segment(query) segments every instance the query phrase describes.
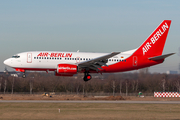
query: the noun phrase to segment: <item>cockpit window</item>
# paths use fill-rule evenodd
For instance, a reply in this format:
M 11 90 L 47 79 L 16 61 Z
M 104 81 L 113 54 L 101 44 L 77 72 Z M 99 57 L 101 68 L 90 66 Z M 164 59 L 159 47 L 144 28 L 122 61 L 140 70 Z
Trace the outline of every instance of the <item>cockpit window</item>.
M 20 58 L 20 56 L 18 55 L 13 55 L 12 58 Z

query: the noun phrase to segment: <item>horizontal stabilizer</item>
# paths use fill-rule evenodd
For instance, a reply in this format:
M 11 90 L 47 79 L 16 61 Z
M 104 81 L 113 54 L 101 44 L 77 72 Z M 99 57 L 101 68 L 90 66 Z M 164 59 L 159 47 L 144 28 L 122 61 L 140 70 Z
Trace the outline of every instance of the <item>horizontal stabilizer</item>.
M 167 54 L 159 56 L 151 57 L 147 59 L 151 60 L 155 60 L 153 61 L 160 60 L 161 60 L 174 54 L 176 53 L 169 53 L 171 54 Z

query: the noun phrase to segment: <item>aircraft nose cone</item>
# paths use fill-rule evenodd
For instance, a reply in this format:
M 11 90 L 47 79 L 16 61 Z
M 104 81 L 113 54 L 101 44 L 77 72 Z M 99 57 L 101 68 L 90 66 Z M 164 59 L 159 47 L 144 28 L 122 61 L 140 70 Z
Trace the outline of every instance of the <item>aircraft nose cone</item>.
M 7 61 L 6 59 L 3 63 L 6 65 L 7 65 Z
M 4 64 L 9 66 L 10 65 L 10 61 L 11 60 L 7 59 L 3 62 Z

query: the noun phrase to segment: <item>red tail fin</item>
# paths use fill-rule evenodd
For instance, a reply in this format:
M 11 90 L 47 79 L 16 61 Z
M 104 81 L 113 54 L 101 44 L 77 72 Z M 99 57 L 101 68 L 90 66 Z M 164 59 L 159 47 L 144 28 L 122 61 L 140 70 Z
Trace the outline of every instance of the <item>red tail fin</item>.
M 150 57 L 162 55 L 163 50 L 167 36 L 170 26 L 171 22 L 171 20 L 164 20 L 155 30 L 147 39 L 135 52 L 134 55 L 145 55 Z

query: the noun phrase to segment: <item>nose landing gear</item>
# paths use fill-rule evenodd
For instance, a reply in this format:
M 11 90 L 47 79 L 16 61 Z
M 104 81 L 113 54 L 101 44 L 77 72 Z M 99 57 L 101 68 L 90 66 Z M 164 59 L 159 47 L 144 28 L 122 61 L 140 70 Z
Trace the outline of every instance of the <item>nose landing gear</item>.
M 22 78 L 26 78 L 26 75 L 24 71 L 22 77 Z

